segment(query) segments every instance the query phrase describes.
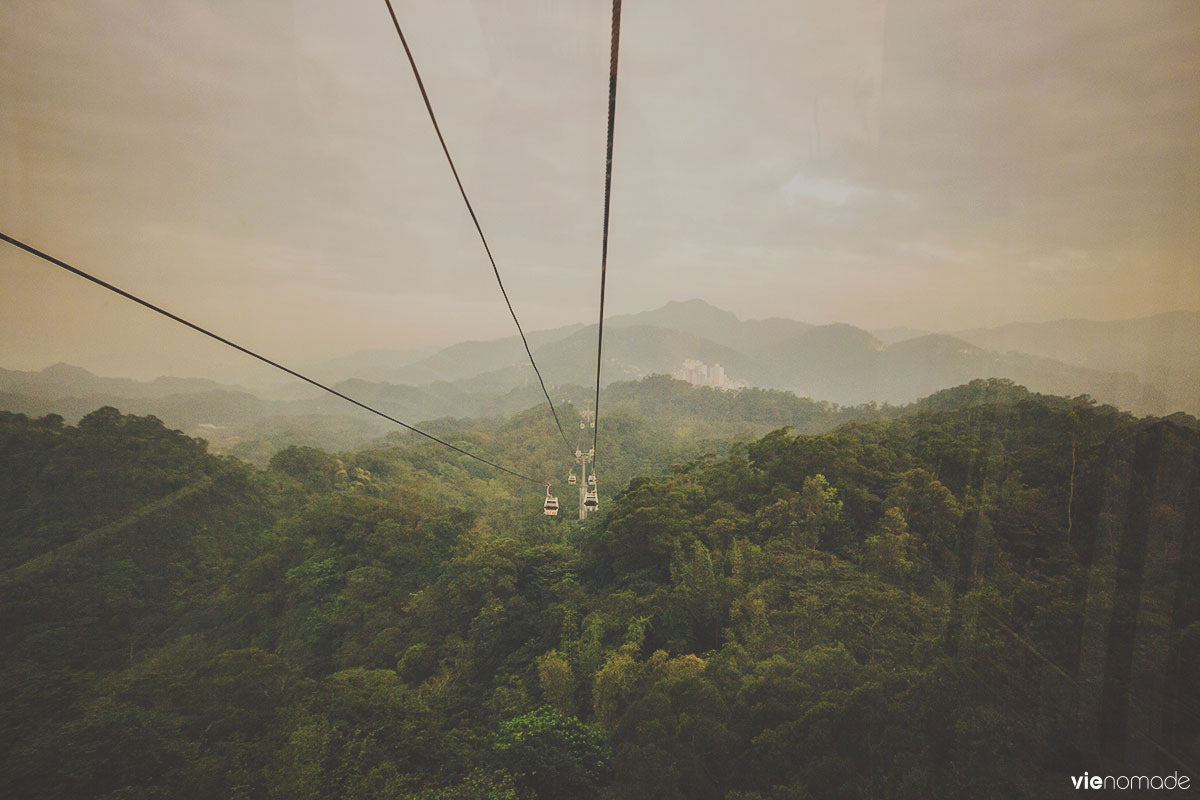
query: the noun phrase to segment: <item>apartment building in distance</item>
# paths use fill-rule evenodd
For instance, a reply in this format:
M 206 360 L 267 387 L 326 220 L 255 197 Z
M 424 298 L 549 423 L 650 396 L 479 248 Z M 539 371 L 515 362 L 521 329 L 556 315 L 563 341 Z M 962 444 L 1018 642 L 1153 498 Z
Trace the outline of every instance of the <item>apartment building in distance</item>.
M 684 381 L 696 386 L 708 386 L 724 390 L 733 390 L 745 388 L 747 384 L 742 381 L 730 381 L 726 376 L 724 368 L 719 364 L 715 364 L 710 368 L 706 363 L 692 359 L 686 359 L 681 367 L 671 370 L 671 377 L 677 380 Z

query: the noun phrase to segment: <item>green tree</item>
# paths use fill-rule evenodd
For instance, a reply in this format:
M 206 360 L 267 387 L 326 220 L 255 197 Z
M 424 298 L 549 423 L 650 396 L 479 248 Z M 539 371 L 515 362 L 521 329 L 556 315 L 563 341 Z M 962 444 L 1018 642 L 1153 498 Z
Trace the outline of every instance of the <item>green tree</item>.
M 920 542 L 934 563 L 944 568 L 952 564 L 957 528 L 963 512 L 952 492 L 929 472 L 921 468 L 915 468 L 902 473 L 899 481 L 888 494 L 884 503 L 885 509 L 897 509 L 911 532 Z
M 495 736 L 493 747 L 503 768 L 514 777 L 518 787 L 532 798 L 547 800 L 597 797 L 608 776 L 610 753 L 602 733 L 585 725 L 573 716 L 568 716 L 545 706 L 502 724 Z
M 574 713 L 576 683 L 571 664 L 554 649 L 538 658 L 536 663 L 540 686 L 545 702 L 562 714 L 567 715 Z
M 805 477 L 798 497 L 800 534 L 805 542 L 815 540 L 825 549 L 839 550 L 848 544 L 848 532 L 843 523 L 843 503 L 838 498 L 838 492 L 829 482 L 823 474 L 817 474 Z
M 299 481 L 310 492 L 328 491 L 333 488 L 339 463 L 337 459 L 323 451 L 310 447 L 293 445 L 279 451 L 272 456 L 269 463 L 269 469 L 289 475 Z
M 876 534 L 868 539 L 865 545 L 865 562 L 867 566 L 886 580 L 893 583 L 900 584 L 906 581 L 916 568 L 916 540 L 908 531 L 908 526 L 899 508 L 892 507 L 887 509 Z

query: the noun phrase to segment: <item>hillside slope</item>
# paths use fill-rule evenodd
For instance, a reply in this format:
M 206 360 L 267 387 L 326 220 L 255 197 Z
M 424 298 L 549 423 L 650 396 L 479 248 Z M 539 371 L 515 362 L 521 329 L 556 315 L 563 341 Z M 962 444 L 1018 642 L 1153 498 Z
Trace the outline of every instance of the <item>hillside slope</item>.
M 587 523 L 541 514 L 541 490 L 410 436 L 352 454 L 289 447 L 262 470 L 207 454 L 202 444 L 149 420 L 102 408 L 76 426 L 0 414 L 4 548 L 0 576 L 0 795 L 25 798 L 212 797 L 616 798 L 981 797 L 1067 796 L 1072 774 L 1172 775 L 1200 756 L 1200 646 L 1200 429 L 1168 420 L 1140 419 L 1083 400 L 1041 396 L 1004 381 L 978 381 L 926 398 L 904 417 L 853 423 L 817 437 L 778 431 L 717 456 L 639 464 L 663 436 L 630 413 L 615 413 L 602 442 L 602 512 Z M 446 429 L 453 441 L 531 471 L 555 461 L 560 442 L 530 412 L 484 425 Z M 704 408 L 743 397 L 707 390 L 679 396 Z M 614 460 L 634 469 L 615 479 Z

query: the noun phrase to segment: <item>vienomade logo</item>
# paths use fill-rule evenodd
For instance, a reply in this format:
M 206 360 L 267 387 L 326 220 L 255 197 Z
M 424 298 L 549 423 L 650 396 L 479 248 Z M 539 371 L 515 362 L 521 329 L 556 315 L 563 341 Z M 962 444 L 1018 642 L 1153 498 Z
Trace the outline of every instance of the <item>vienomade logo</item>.
M 1165 776 L 1106 776 L 1090 775 L 1086 772 L 1081 776 L 1070 776 L 1075 789 L 1116 789 L 1120 790 L 1141 789 L 1155 790 L 1168 789 L 1179 789 L 1186 790 L 1190 785 L 1190 777 L 1176 773 Z

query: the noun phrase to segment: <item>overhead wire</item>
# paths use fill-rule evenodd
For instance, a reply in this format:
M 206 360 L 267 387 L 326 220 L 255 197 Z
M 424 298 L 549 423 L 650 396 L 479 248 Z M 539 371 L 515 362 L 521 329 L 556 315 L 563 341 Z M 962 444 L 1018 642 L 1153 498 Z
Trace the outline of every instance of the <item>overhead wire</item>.
M 0 239 L 30 254 L 106 289 L 200 333 L 344 400 L 451 450 L 508 474 L 539 485 L 544 482 L 515 471 L 456 446 L 311 378 L 156 305 L 89 273 L 52 256 L 0 231 Z
M 621 7 L 621 0 L 613 0 L 610 60 L 606 167 L 605 178 L 601 272 L 595 392 L 593 411 L 593 465 L 598 442 L 599 424 L 599 403 L 603 342 L 604 309 L 609 230 L 614 133 L 617 85 Z
M 573 449 L 568 440 L 539 368 L 534 358 L 528 341 L 505 288 L 494 257 L 480 223 L 466 192 L 441 130 L 415 60 L 394 9 L 391 0 L 385 0 L 391 18 L 410 65 L 425 106 L 460 193 L 480 238 L 511 316 L 517 328 L 529 359 L 551 411 L 561 437 L 568 450 L 573 453 Z

